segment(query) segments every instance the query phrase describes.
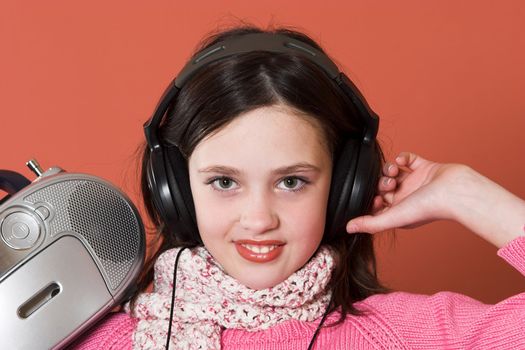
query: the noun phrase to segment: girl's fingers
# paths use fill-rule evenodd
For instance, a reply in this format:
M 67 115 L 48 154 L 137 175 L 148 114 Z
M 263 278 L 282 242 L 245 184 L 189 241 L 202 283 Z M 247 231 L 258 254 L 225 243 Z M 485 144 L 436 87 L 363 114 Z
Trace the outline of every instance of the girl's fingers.
M 389 193 L 385 193 L 382 197 L 383 202 L 389 204 L 387 205 L 392 205 L 394 200 L 394 193 L 392 192 L 387 192 Z
M 382 170 L 382 175 L 377 186 L 378 193 L 374 198 L 372 214 L 355 218 L 347 223 L 347 229 L 348 233 L 359 232 L 375 233 L 397 227 L 408 228 L 416 227 L 434 220 L 440 217 L 433 208 L 429 209 L 429 195 L 433 194 L 433 190 L 419 191 L 427 181 L 432 181 L 433 168 L 436 163 L 431 162 L 411 152 L 400 152 L 394 163 L 386 163 Z
M 386 192 L 395 190 L 396 186 L 396 180 L 395 178 L 387 177 L 381 177 L 378 184 L 377 189 L 380 194 Z
M 420 156 L 414 153 L 410 152 L 400 152 L 398 156 L 397 156 L 395 160 L 396 164 L 400 166 L 404 166 L 412 170 L 416 169 L 423 164 L 428 161 Z
M 412 152 L 400 152 L 394 162 L 387 162 L 383 165 L 382 172 L 383 175 L 378 182 L 377 189 L 378 194 L 383 197 L 383 201 L 391 205 L 393 201 L 393 193 L 396 189 L 414 170 L 428 162 L 427 160 Z
M 403 182 L 408 175 L 414 170 L 422 164 L 427 161 L 423 158 L 419 156 L 414 153 L 408 152 L 400 152 L 396 158 L 394 162 L 386 162 L 383 166 L 382 172 L 383 176 L 380 181 L 378 185 L 378 192 L 390 191 L 396 188 L 390 184 L 386 183 L 387 180 L 382 178 L 387 177 L 394 178 L 396 181 L 396 186 Z M 381 181 L 386 181 L 382 184 Z
M 394 177 L 398 175 L 399 170 L 398 166 L 394 163 L 390 162 L 386 162 L 383 166 L 382 172 L 384 176 L 390 177 Z
M 372 213 L 374 214 L 378 212 L 384 208 L 384 204 L 383 200 L 381 196 L 375 196 L 374 200 L 373 201 Z
M 414 226 L 415 227 L 419 226 L 421 220 L 416 217 L 419 215 L 414 215 L 415 209 L 406 203 L 401 203 L 394 207 L 387 207 L 381 211 L 378 212 L 371 215 L 360 216 L 349 221 L 346 226 L 346 229 L 348 233 L 362 232 L 375 233 L 395 228 Z

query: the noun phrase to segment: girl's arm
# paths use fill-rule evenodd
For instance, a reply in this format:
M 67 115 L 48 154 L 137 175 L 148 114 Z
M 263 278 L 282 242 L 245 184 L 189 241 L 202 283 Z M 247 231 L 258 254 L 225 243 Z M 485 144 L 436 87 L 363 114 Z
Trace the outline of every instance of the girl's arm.
M 374 233 L 394 228 L 413 228 L 440 219 L 456 220 L 483 238 L 500 248 L 519 236 L 525 236 L 525 202 L 499 185 L 467 166 L 459 164 L 443 164 L 429 161 L 413 153 L 401 152 L 394 162 L 387 162 L 384 167 L 382 177 L 378 185 L 378 194 L 374 200 L 373 213 L 350 220 L 347 225 L 347 232 L 365 232 Z
M 500 186 L 467 166 L 458 164 L 442 164 L 428 161 L 413 153 L 403 152 L 394 162 L 385 164 L 371 215 L 359 217 L 350 221 L 347 226 L 348 232 L 367 232 L 374 233 L 394 228 L 413 228 L 435 220 L 448 219 L 457 221 L 488 241 L 499 247 L 498 254 L 525 276 L 525 202 Z M 406 348 L 429 349 L 443 348 L 450 349 L 478 348 L 483 349 L 525 349 L 525 293 L 517 294 L 494 305 L 488 305 L 461 294 L 449 292 L 441 292 L 430 296 L 399 292 L 378 294 L 365 299 L 364 303 L 375 310 L 374 315 L 398 334 Z

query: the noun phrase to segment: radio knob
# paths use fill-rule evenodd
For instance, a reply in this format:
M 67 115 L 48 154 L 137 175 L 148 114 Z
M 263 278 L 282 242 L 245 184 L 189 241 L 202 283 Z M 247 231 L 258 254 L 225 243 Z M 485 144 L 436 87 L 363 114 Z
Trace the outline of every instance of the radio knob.
M 18 239 L 24 239 L 29 235 L 30 231 L 29 227 L 24 223 L 22 222 L 17 222 L 13 224 L 11 229 L 12 231 L 13 236 Z
M 40 235 L 40 226 L 36 219 L 30 214 L 23 212 L 15 212 L 10 214 L 2 221 L 0 230 L 2 240 L 10 247 L 18 250 L 31 248 L 37 241 Z

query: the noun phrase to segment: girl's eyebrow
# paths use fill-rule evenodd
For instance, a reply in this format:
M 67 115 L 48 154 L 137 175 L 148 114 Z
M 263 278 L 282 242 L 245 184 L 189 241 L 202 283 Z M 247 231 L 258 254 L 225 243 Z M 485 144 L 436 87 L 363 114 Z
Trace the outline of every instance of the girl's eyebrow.
M 278 175 L 282 175 L 299 172 L 308 172 L 306 171 L 320 172 L 320 168 L 314 165 L 305 162 L 301 162 L 296 164 L 275 169 L 271 172 Z M 241 173 L 241 171 L 235 168 L 219 165 L 214 165 L 198 170 L 199 173 L 218 173 L 233 176 L 239 176 Z
M 198 173 L 219 173 L 227 175 L 233 175 L 238 176 L 240 173 L 240 171 L 234 168 L 218 165 L 214 165 L 201 169 L 198 170 Z
M 273 173 L 280 175 L 285 175 L 290 173 L 303 172 L 311 171 L 316 172 L 320 172 L 321 170 L 320 168 L 312 164 L 306 163 L 299 163 L 292 165 L 279 168 L 273 171 Z

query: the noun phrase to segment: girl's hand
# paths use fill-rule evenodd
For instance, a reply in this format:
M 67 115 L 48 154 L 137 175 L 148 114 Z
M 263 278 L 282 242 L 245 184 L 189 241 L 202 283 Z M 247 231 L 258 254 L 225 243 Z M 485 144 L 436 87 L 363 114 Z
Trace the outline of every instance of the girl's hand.
M 451 219 L 459 222 L 497 246 L 502 246 L 513 238 L 524 234 L 523 227 L 525 220 L 525 202 L 467 166 L 459 164 L 443 164 L 430 161 L 410 152 L 401 152 L 394 162 L 387 162 L 383 169 L 383 176 L 378 183 L 378 194 L 374 199 L 372 214 L 354 218 L 347 223 L 348 233 L 361 232 L 375 233 L 395 228 L 414 228 L 439 219 Z
M 387 162 L 383 168 L 383 175 L 380 179 L 378 186 L 378 194 L 374 199 L 372 215 L 362 216 L 349 221 L 347 228 L 347 232 L 365 232 L 374 233 L 394 228 L 414 228 L 438 219 L 447 219 L 452 217 L 447 209 L 445 192 L 449 192 L 460 172 L 464 171 L 466 167 L 458 164 L 442 164 L 429 161 L 413 153 L 403 152 L 398 155 L 394 162 Z

